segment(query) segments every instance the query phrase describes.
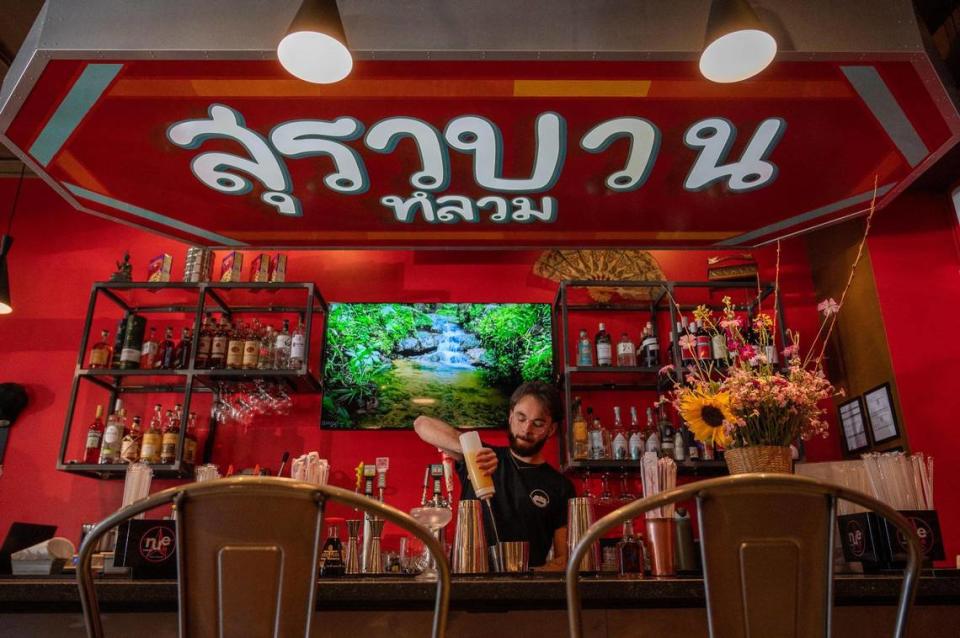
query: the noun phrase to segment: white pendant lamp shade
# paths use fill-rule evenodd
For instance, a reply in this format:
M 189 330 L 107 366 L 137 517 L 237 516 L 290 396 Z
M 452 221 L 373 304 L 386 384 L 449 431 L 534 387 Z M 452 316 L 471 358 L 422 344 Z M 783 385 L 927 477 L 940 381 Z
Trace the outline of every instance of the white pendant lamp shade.
M 773 60 L 777 52 L 777 42 L 765 29 L 746 0 L 713 0 L 708 22 L 706 45 L 701 55 L 699 66 L 701 73 L 709 80 L 720 83 L 738 82 L 754 76 L 764 70 Z
M 298 78 L 311 83 L 328 84 L 337 82 L 345 78 L 351 72 L 353 64 L 352 57 L 346 45 L 346 40 L 335 0 L 304 0 L 285 37 L 280 41 L 277 51 L 280 63 L 288 72 Z

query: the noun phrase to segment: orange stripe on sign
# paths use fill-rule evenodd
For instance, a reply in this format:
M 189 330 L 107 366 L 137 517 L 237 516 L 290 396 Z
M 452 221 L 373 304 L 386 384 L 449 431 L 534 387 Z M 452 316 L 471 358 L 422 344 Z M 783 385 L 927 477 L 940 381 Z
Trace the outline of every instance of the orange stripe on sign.
M 109 190 L 90 173 L 69 150 L 65 148 L 56 156 L 55 164 L 65 172 L 70 177 L 70 181 L 88 190 L 109 195 Z
M 297 80 L 276 79 L 262 80 L 234 80 L 212 79 L 178 80 L 120 79 L 109 90 L 110 97 L 167 97 L 174 96 L 225 97 L 318 97 L 355 98 L 374 97 L 388 98 L 429 97 L 433 98 L 490 97 L 509 97 L 513 95 L 513 83 L 509 80 L 466 80 L 454 79 L 432 80 L 358 80 L 329 85 L 313 85 Z
M 514 97 L 646 97 L 651 85 L 650 80 L 515 80 L 513 91 Z

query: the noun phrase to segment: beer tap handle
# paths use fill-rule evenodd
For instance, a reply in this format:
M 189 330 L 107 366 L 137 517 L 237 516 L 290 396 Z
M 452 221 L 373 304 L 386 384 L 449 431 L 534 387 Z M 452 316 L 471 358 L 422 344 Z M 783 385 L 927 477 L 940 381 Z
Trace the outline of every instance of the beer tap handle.
M 428 491 L 431 468 L 431 466 L 427 465 L 424 476 L 423 480 L 421 502 L 421 506 L 424 506 L 426 504 Z
M 443 452 L 442 459 L 443 471 L 446 493 L 447 502 L 452 504 L 453 492 L 454 458 Z

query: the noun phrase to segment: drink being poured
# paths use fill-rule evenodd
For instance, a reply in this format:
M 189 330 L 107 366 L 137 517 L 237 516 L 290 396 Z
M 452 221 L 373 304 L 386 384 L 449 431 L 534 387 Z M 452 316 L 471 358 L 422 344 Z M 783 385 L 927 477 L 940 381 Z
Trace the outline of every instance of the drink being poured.
M 483 501 L 489 515 L 494 544 L 499 547 L 500 541 L 492 507 L 492 498 L 495 493 L 495 489 L 492 477 L 481 470 L 477 463 L 477 454 L 483 447 L 479 434 L 475 431 L 460 434 L 459 439 L 467 468 L 468 476 L 477 497 Z

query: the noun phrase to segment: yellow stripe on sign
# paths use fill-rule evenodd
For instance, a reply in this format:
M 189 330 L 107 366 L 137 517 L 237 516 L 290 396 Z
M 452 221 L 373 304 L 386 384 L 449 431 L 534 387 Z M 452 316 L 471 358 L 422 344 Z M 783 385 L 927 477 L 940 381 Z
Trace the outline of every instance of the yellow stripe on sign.
M 514 97 L 646 97 L 651 86 L 651 80 L 514 80 Z

